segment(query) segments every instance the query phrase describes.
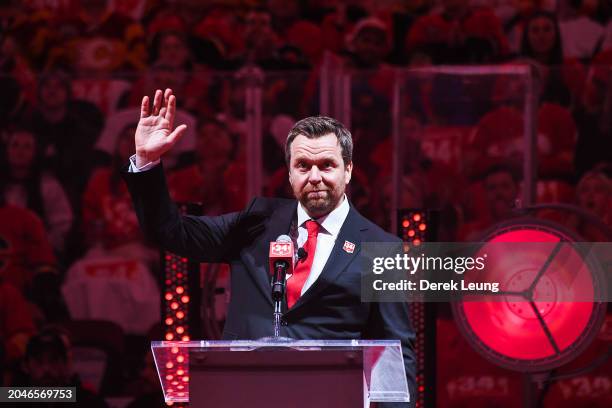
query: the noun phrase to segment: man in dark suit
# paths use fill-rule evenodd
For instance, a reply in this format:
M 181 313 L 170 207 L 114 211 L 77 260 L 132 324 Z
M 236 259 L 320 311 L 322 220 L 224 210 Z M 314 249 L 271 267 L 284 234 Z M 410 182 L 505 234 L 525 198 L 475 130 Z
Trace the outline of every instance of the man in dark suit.
M 156 91 L 152 108 L 146 95 L 142 101 L 141 116 L 135 136 L 136 153 L 130 160 L 129 170 L 124 173 L 142 227 L 147 235 L 163 247 L 178 254 L 203 262 L 222 262 L 231 264 L 231 299 L 223 335 L 224 339 L 254 339 L 273 335 L 272 318 L 273 306 L 268 268 L 268 244 L 282 234 L 290 235 L 298 247 L 305 248 L 307 255 L 297 263 L 294 272 L 287 280 L 287 299 L 284 306 L 281 335 L 297 339 L 397 339 L 401 341 L 412 406 L 416 397 L 415 376 L 414 336 L 406 303 L 361 303 L 361 266 L 358 260 L 361 242 L 399 242 L 397 238 L 387 233 L 366 219 L 350 206 L 344 191 L 351 178 L 352 164 L 352 139 L 349 131 L 334 119 L 323 117 L 310 117 L 296 123 L 287 138 L 286 153 L 290 181 L 296 200 L 261 198 L 254 198 L 244 211 L 213 217 L 180 216 L 168 193 L 160 157 L 173 146 L 187 128 L 184 124 L 174 128 L 175 97 L 170 89 Z

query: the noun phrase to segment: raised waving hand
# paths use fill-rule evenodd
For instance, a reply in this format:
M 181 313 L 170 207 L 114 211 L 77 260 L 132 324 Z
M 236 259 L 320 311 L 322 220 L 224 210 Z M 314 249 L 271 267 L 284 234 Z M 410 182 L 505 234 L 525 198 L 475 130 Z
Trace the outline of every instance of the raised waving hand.
M 172 89 L 166 89 L 164 93 L 160 90 L 156 90 L 153 100 L 153 107 L 150 106 L 150 99 L 147 95 L 143 97 L 141 105 L 140 119 L 135 134 L 136 166 L 140 168 L 146 164 L 157 160 L 166 152 L 171 149 L 184 134 L 187 127 L 185 124 L 180 125 L 173 129 L 176 110 L 176 98 L 172 93 Z

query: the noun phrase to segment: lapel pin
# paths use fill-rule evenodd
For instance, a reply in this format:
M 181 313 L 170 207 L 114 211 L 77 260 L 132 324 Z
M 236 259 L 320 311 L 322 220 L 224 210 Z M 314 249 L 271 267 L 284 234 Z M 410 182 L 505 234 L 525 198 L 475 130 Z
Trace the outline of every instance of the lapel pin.
M 345 241 L 343 246 L 343 250 L 350 254 L 352 254 L 353 253 L 355 248 L 355 244 L 351 242 L 347 241 Z

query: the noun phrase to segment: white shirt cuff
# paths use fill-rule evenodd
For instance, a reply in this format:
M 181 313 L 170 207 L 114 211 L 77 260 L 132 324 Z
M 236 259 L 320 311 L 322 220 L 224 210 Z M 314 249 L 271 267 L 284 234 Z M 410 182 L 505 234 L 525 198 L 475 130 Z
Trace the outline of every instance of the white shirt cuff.
M 133 173 L 141 172 L 149 170 L 154 167 L 158 165 L 160 163 L 160 159 L 158 159 L 152 162 L 150 162 L 139 168 L 136 165 L 135 156 L 136 158 L 135 154 L 130 157 L 130 163 L 129 167 L 128 172 Z

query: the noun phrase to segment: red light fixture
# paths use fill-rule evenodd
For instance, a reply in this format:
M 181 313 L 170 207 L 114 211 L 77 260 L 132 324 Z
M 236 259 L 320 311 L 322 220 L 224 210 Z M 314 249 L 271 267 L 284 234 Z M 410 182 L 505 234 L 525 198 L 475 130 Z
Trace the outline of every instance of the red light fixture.
M 502 300 L 488 301 L 471 297 L 452 304 L 453 311 L 458 328 L 477 351 L 490 361 L 502 367 L 523 372 L 540 372 L 557 368 L 578 356 L 591 342 L 599 330 L 603 321 L 607 304 L 583 299 L 601 299 L 596 293 L 602 275 L 599 265 L 569 244 L 576 241 L 575 237 L 558 226 L 531 219 L 523 219 L 500 225 L 484 239 L 485 244 L 477 251 L 489 255 L 488 266 L 499 278 Z M 502 253 L 496 244 L 501 242 L 524 243 L 548 243 L 552 245 L 515 245 L 516 251 Z M 580 301 L 571 301 L 571 294 L 580 289 Z M 525 296 L 509 295 L 504 293 L 527 293 Z M 571 284 L 567 284 L 567 276 L 571 276 Z

